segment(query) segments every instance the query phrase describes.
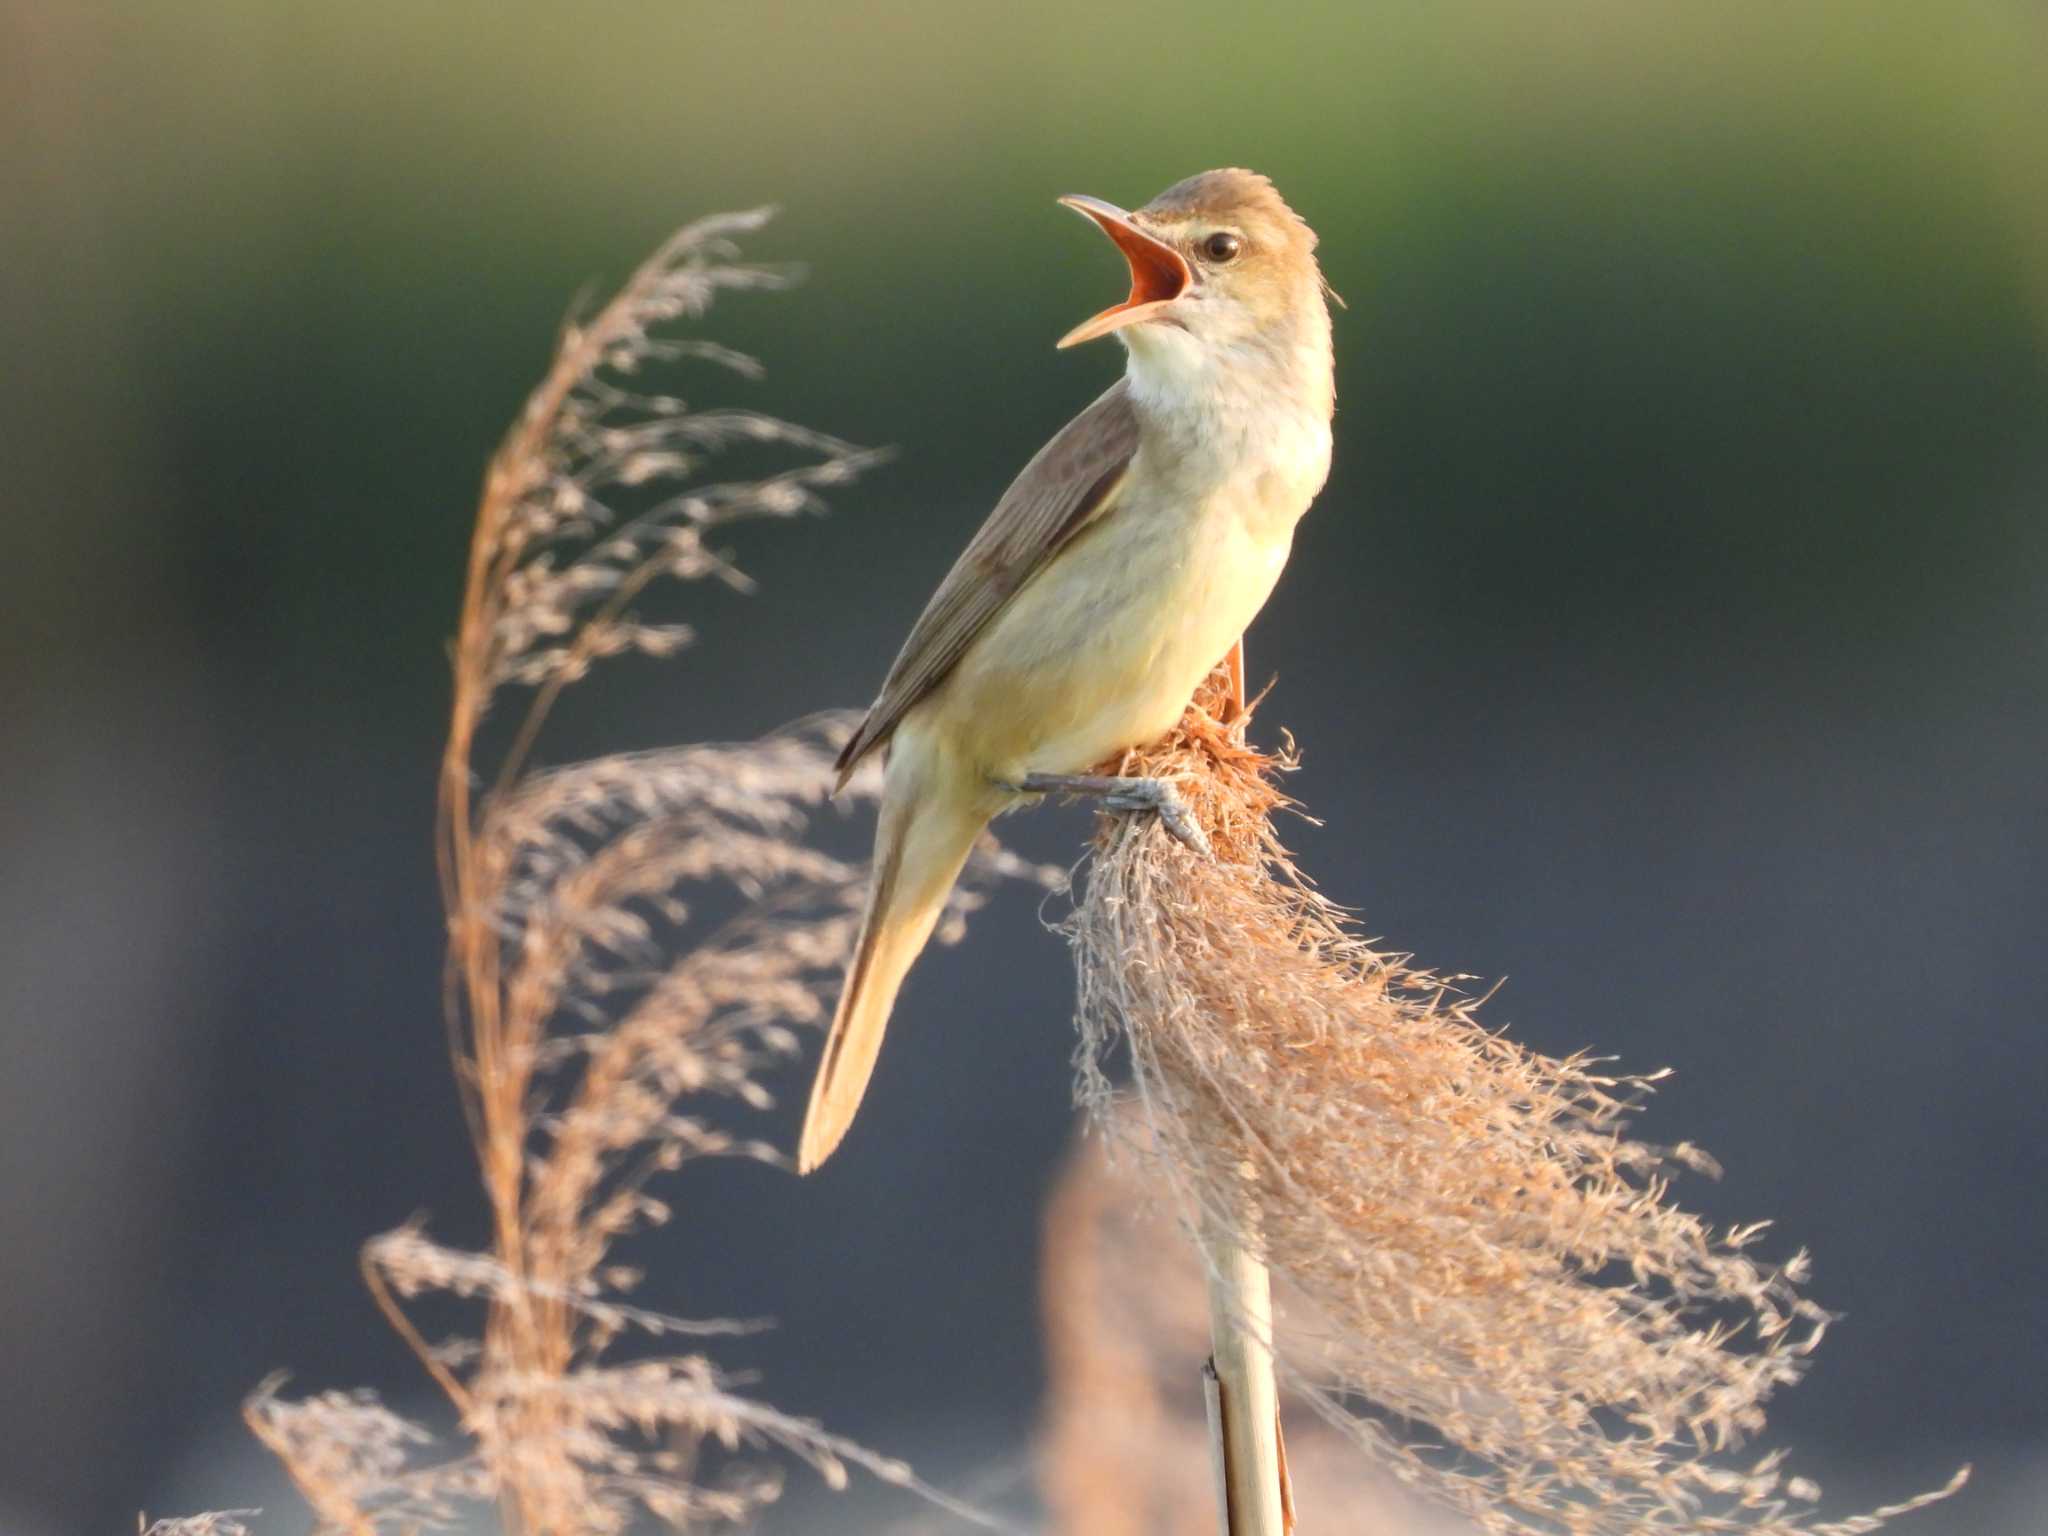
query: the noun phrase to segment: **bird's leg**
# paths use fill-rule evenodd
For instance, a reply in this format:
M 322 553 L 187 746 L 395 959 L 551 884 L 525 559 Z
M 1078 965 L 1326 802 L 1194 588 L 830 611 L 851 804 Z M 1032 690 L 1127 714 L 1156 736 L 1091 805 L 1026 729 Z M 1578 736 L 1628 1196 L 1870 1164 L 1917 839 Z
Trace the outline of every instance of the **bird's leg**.
M 1099 797 L 1106 809 L 1155 812 L 1170 835 L 1194 851 L 1205 856 L 1211 852 L 1209 842 L 1186 803 L 1171 783 L 1161 778 L 1099 775 L 1077 775 L 1031 772 L 1015 787 L 1026 793 L 1064 793 Z

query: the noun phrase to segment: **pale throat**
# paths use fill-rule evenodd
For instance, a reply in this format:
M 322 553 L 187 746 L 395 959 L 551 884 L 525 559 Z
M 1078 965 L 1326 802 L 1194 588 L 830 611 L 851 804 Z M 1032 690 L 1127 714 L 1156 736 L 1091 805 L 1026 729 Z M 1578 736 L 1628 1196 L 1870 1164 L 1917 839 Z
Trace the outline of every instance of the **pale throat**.
M 1232 446 L 1256 453 L 1261 442 L 1283 443 L 1304 434 L 1326 434 L 1334 407 L 1332 354 L 1327 313 L 1303 314 L 1295 325 L 1227 340 L 1210 339 L 1172 324 L 1140 324 L 1118 333 L 1128 352 L 1127 376 L 1132 400 L 1142 421 L 1171 440 L 1212 452 Z

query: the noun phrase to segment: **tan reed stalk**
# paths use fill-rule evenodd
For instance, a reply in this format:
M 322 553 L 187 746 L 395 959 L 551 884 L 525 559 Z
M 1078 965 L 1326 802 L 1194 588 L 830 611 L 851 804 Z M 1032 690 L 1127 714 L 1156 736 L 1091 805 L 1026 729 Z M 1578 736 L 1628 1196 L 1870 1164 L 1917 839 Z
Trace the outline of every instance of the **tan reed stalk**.
M 1045 1206 L 1042 1276 L 1047 1369 L 1039 1463 L 1049 1536 L 1214 1536 L 1224 1506 L 1216 1377 L 1205 1370 L 1203 1395 L 1191 1393 L 1187 1365 L 1211 1349 L 1207 1255 L 1179 1231 L 1178 1213 L 1153 1161 L 1136 1150 L 1146 1135 L 1138 1105 L 1120 1107 L 1109 1136 L 1094 1122 L 1085 1124 Z M 1365 1536 L 1471 1536 L 1470 1527 L 1405 1496 L 1282 1376 L 1285 1462 L 1307 1530 Z M 1276 1351 L 1285 1360 L 1294 1347 L 1282 1323 Z
M 1201 1229 L 1206 1256 L 1212 1349 L 1205 1373 L 1205 1390 L 1213 1377 L 1214 1431 L 1221 1476 L 1219 1517 L 1223 1536 L 1289 1536 L 1293 1524 L 1291 1495 L 1282 1458 L 1278 1394 L 1272 1350 L 1273 1311 L 1270 1275 L 1256 1246 L 1256 1211 L 1246 1210 L 1227 1220 L 1206 1220 Z M 1225 661 L 1221 711 L 1225 723 L 1241 728 L 1245 717 L 1244 646 L 1241 639 Z
M 1225 1500 L 1220 1512 L 1223 1536 L 1288 1536 L 1292 1525 L 1279 1441 L 1279 1400 L 1271 1345 L 1273 1312 L 1270 1274 L 1260 1256 L 1242 1241 L 1236 1223 L 1210 1223 L 1205 1226 L 1212 1339 L 1211 1367 L 1217 1384 L 1217 1410 Z

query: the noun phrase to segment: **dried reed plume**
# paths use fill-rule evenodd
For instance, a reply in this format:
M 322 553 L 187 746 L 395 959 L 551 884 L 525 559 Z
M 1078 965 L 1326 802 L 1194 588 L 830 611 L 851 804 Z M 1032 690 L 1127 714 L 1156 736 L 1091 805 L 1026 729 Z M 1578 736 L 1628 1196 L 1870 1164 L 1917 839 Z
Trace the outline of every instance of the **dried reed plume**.
M 1173 734 L 1124 768 L 1177 781 L 1207 831 L 1217 857 L 1200 859 L 1143 820 L 1107 824 L 1069 926 L 1079 968 L 1080 1096 L 1117 1128 L 1103 1057 L 1120 1041 L 1129 1050 L 1140 1131 L 1122 1143 L 1178 1195 L 1190 1228 L 1228 1234 L 1268 1262 L 1282 1314 L 1274 1342 L 1282 1379 L 1389 1472 L 1492 1532 L 1605 1536 L 1654 1531 L 1747 1531 L 1759 1536 L 1852 1536 L 1960 1486 L 1861 1517 L 1817 1525 L 1804 1508 L 1819 1490 L 1783 1472 L 1779 1452 L 1736 1466 L 1724 1460 L 1762 1429 L 1767 1397 L 1798 1379 L 1828 1317 L 1800 1293 L 1805 1257 L 1771 1265 L 1749 1252 L 1759 1226 L 1717 1233 L 1668 1198 L 1671 1171 L 1712 1167 L 1694 1148 L 1657 1149 L 1628 1138 L 1626 1114 L 1652 1080 L 1606 1075 L 1592 1059 L 1541 1057 L 1485 1029 L 1447 981 L 1373 948 L 1298 873 L 1274 830 L 1279 760 L 1247 746 L 1241 716 L 1225 728 L 1215 681 Z
M 629 652 L 666 657 L 690 641 L 686 628 L 640 621 L 631 606 L 659 580 L 747 582 L 710 539 L 726 522 L 805 513 L 874 458 L 844 442 L 748 411 L 703 411 L 634 383 L 645 364 L 694 359 L 752 376 L 749 359 L 659 329 L 700 315 L 721 290 L 783 287 L 788 273 L 738 263 L 729 241 L 763 223 L 766 211 L 707 219 L 674 235 L 595 316 L 565 328 L 551 367 L 489 466 L 476 523 L 453 661 L 453 716 L 440 779 L 439 860 L 449 935 L 445 999 L 452 1051 L 492 1217 L 488 1252 L 457 1252 L 410 1225 L 368 1243 L 361 1264 L 372 1293 L 456 1409 L 463 1445 L 450 1449 L 364 1392 L 285 1400 L 269 1382 L 245 1406 L 250 1427 L 283 1461 L 327 1532 L 440 1528 L 477 1505 L 496 1506 L 509 1529 L 557 1536 L 618 1531 L 647 1516 L 678 1529 L 742 1520 L 778 1491 L 776 1467 L 731 1453 L 765 1448 L 808 1464 L 836 1486 L 850 1464 L 935 1497 L 902 1466 L 750 1399 L 704 1354 L 646 1354 L 653 1343 L 747 1331 L 748 1323 L 688 1321 L 627 1302 L 639 1275 L 615 1257 L 620 1240 L 671 1215 L 648 1181 L 700 1157 L 780 1159 L 776 1150 L 720 1125 L 718 1113 L 767 1107 L 760 1071 L 795 1048 L 794 1028 L 821 1022 L 856 928 L 866 872 L 804 845 L 807 820 L 827 795 L 846 722 L 813 722 L 758 742 L 631 753 L 539 771 L 529 766 L 536 737 L 562 692 L 601 659 Z M 413 1313 L 429 1295 L 481 1307 L 480 1337 L 430 1345 Z M 479 779 L 478 742 L 489 712 L 506 689 L 526 690 L 488 777 Z M 706 479 L 711 457 L 740 443 L 784 461 L 764 478 Z M 977 880 L 1014 867 L 993 848 L 977 857 Z M 972 879 L 956 903 L 955 919 L 977 902 Z

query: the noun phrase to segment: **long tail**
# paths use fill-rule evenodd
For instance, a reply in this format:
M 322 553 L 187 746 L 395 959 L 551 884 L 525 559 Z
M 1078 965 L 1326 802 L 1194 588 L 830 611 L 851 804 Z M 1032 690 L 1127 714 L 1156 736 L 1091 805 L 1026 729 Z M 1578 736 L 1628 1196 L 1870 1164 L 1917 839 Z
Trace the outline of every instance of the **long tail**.
M 799 1143 L 798 1172 L 813 1172 L 837 1148 L 854 1118 L 872 1074 L 889 1015 L 905 975 L 926 944 L 970 850 L 987 821 L 969 785 L 948 774 L 913 733 L 900 731 L 891 751 L 877 831 L 873 882 L 860 935 L 827 1039 Z

